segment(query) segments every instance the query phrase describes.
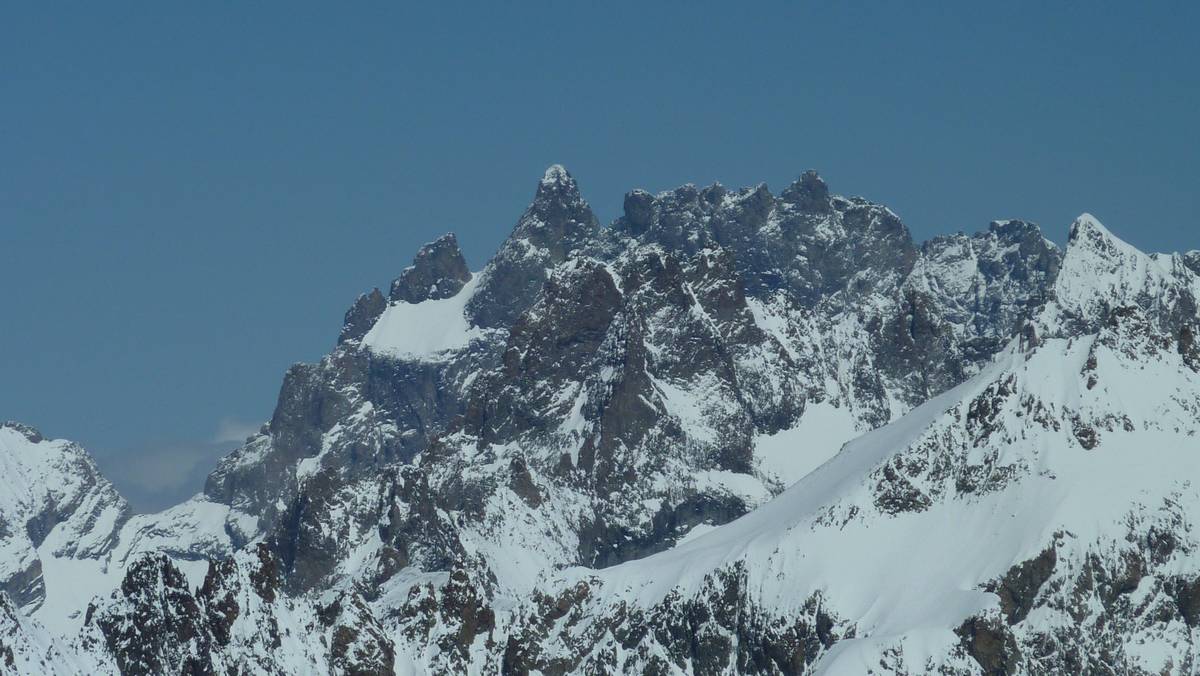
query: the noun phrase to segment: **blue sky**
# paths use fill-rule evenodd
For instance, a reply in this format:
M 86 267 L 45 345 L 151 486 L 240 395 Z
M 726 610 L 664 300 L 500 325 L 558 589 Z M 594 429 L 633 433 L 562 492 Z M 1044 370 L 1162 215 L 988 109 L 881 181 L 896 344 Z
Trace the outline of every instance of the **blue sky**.
M 197 490 L 216 457 L 271 413 L 283 371 L 291 362 L 317 360 L 334 342 L 345 309 L 359 292 L 389 282 L 422 243 L 445 231 L 457 231 L 472 267 L 479 268 L 511 228 L 548 163 L 565 163 L 604 222 L 618 215 L 623 193 L 636 186 L 658 191 L 687 182 L 783 186 L 806 168 L 818 168 L 836 192 L 860 194 L 892 206 L 921 240 L 940 232 L 981 229 L 993 218 L 1034 219 L 1060 242 L 1072 217 L 1091 210 L 1119 235 L 1148 250 L 1199 248 L 1200 57 L 1197 3 L 1139 3 L 749 3 L 520 3 L 516 7 L 450 3 L 319 5 L 291 4 L 37 3 L 0 9 L 0 404 L 0 414 L 86 444 L 139 507 L 156 507 Z

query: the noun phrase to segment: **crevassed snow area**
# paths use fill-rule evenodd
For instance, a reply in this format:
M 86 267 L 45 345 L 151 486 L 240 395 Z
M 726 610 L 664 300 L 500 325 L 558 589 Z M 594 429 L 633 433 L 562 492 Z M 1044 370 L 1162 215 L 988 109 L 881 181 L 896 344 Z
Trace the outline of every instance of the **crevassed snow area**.
M 399 358 L 417 360 L 436 360 L 441 353 L 466 347 L 472 339 L 483 334 L 483 330 L 470 325 L 465 315 L 466 304 L 474 294 L 482 275 L 476 272 L 455 296 L 438 300 L 427 300 L 420 303 L 392 302 L 361 341 L 363 345 L 378 353 Z
M 795 483 L 828 460 L 847 442 L 861 434 L 856 428 L 853 416 L 848 408 L 835 406 L 827 401 L 810 404 L 796 427 L 767 435 L 755 436 L 755 453 L 759 460 L 760 471 L 785 485 Z

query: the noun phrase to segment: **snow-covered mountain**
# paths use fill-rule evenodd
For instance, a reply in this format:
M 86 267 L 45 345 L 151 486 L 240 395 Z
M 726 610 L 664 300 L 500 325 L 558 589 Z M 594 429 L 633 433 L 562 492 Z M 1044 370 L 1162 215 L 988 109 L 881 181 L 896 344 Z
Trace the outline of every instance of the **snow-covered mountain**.
M 98 640 L 84 631 L 92 601 L 119 586 L 133 563 L 150 554 L 165 555 L 196 584 L 205 577 L 210 558 L 232 556 L 236 542 L 228 525 L 239 518 L 228 506 L 213 503 L 200 496 L 158 514 L 136 516 L 82 447 L 68 441 L 47 439 L 30 426 L 9 422 L 0 424 L 0 667 L 10 659 L 19 673 L 111 673 L 111 657 Z
M 893 211 L 860 198 L 835 196 L 812 171 L 775 196 L 763 186 L 732 191 L 718 185 L 626 194 L 623 217 L 602 228 L 567 170 L 555 165 L 539 182 L 534 200 L 491 262 L 471 273 L 452 234 L 426 245 L 387 290 L 363 294 L 348 312 L 336 348 L 318 364 L 297 364 L 286 373 L 273 419 L 213 471 L 202 495 L 160 514 L 133 516 L 80 448 L 19 426 L 0 427 L 0 461 L 13 480 L 0 495 L 0 586 L 12 600 L 0 607 L 0 662 L 25 672 L 215 673 L 238 669 L 264 673 L 1196 673 L 1200 615 L 1200 558 L 1189 518 L 1200 505 L 1200 374 L 1197 256 L 1142 254 L 1085 214 L 1072 225 L 1065 253 L 1025 221 L 997 221 L 980 234 L 940 237 L 918 247 Z

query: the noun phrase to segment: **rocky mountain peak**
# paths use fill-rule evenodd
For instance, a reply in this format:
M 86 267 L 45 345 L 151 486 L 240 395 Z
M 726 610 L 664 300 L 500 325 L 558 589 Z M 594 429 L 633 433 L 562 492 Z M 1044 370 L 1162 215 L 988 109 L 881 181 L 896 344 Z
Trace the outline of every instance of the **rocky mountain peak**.
M 1062 280 L 1066 283 L 1077 282 L 1102 284 L 1112 276 L 1144 276 L 1147 271 L 1146 264 L 1150 262 L 1150 257 L 1115 236 L 1100 221 L 1090 214 L 1084 213 L 1074 220 L 1069 229 Z
M 1186 266 L 1199 276 L 1200 274 L 1200 250 L 1194 250 L 1186 253 L 1182 254 L 1181 259 Z
M 826 183 L 819 175 L 817 171 L 810 169 L 801 174 L 801 176 L 784 190 L 781 197 L 785 202 L 795 205 L 801 212 L 820 213 L 826 213 L 831 210 L 829 189 Z
M 641 189 L 636 189 L 627 193 L 624 198 L 623 209 L 624 226 L 630 234 L 635 237 L 642 235 L 653 225 L 654 219 L 655 197 L 650 193 Z
M 47 600 L 46 568 L 65 560 L 99 559 L 113 549 L 116 533 L 130 516 L 129 505 L 100 473 L 92 458 L 79 446 L 68 441 L 46 439 L 32 427 L 18 423 L 5 423 L 0 426 L 0 592 L 7 593 L 15 603 L 27 609 L 39 609 Z
M 1075 219 L 1069 228 L 1068 245 L 1092 244 L 1115 237 L 1094 215 L 1084 212 Z
M 560 165 L 551 165 L 540 181 L 533 201 L 520 218 L 513 230 L 486 268 L 478 290 L 468 306 L 468 312 L 474 325 L 487 328 L 509 326 L 535 299 L 547 277 L 547 269 L 566 260 L 571 254 L 595 242 L 600 232 L 600 224 L 587 202 L 582 197 L 575 179 Z
M 1075 219 L 1069 228 L 1066 252 L 1066 260 L 1074 262 L 1080 269 L 1076 272 L 1085 273 L 1088 266 L 1100 266 L 1092 272 L 1099 273 L 1103 270 L 1114 271 L 1121 270 L 1127 263 L 1135 267 L 1129 272 L 1138 272 L 1138 261 L 1148 260 L 1149 256 L 1115 235 L 1094 216 L 1089 213 L 1084 213 Z
M 378 288 L 359 296 L 345 316 L 338 344 L 360 340 L 366 335 L 388 306 L 388 302 L 416 304 L 429 300 L 441 300 L 455 296 L 472 277 L 453 233 L 448 233 L 422 246 L 409 266 L 392 282 L 388 298 L 384 297 Z
M 535 198 L 518 223 L 510 238 L 526 238 L 533 245 L 550 250 L 552 256 L 557 260 L 562 260 L 569 251 L 579 246 L 595 235 L 599 228 L 599 223 L 586 201 L 582 198 L 578 184 L 566 169 L 556 164 L 547 169 L 537 188 Z
M 539 185 L 539 191 L 546 190 L 550 191 L 557 190 L 573 191 L 577 194 L 578 188 L 574 179 L 564 166 L 556 163 L 547 168 Z
M 986 252 L 987 260 L 981 262 L 981 272 L 988 275 L 1005 274 L 1024 280 L 1033 275 L 1042 278 L 1038 288 L 1051 284 L 1058 273 L 1062 253 L 1058 246 L 1045 238 L 1041 229 L 1036 223 L 1020 220 L 1003 220 L 990 223 L 986 235 L 982 234 L 976 238 L 991 237 L 994 244 L 991 250 Z
M 338 343 L 341 344 L 352 340 L 357 341 L 364 337 L 387 307 L 387 301 L 378 288 L 374 288 L 371 292 L 360 295 L 350 309 L 346 312 Z
M 428 299 L 438 300 L 454 296 L 470 278 L 471 274 L 453 233 L 448 233 L 422 246 L 414 258 L 412 265 L 404 270 L 391 286 L 389 298 L 395 302 L 419 303 Z
M 1093 216 L 1085 213 L 1071 225 L 1061 271 L 1054 287 L 1054 294 L 1067 322 L 1063 325 L 1071 331 L 1094 330 L 1097 321 L 1108 321 L 1116 314 L 1137 311 L 1159 330 L 1180 330 L 1195 323 L 1200 287 L 1200 280 L 1182 255 L 1149 255 L 1118 238 Z
M 1005 219 L 990 222 L 987 231 L 1003 239 L 1018 240 L 1032 236 L 1042 237 L 1042 232 L 1040 227 L 1035 223 L 1018 219 Z

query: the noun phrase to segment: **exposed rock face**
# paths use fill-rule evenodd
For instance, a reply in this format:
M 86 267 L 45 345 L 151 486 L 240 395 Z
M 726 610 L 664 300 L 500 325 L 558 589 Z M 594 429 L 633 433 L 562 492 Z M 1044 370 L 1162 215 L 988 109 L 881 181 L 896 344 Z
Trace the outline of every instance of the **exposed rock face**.
M 745 566 L 737 565 L 705 577 L 698 592 L 690 596 L 671 594 L 652 607 L 623 609 L 611 615 L 591 616 L 606 609 L 598 608 L 587 581 L 563 590 L 557 598 L 540 595 L 528 607 L 531 615 L 521 618 L 522 633 L 509 636 L 500 670 L 506 674 L 552 673 L 589 673 L 802 674 L 840 639 L 853 638 L 853 628 L 825 611 L 819 593 L 803 601 L 793 617 L 780 617 L 757 605 L 748 589 Z M 550 645 L 561 646 L 567 650 L 547 651 Z
M 825 297 L 842 292 L 858 294 L 881 290 L 909 271 L 918 254 L 907 229 L 891 211 L 858 198 L 831 197 L 824 182 L 811 170 L 786 189 L 780 198 L 773 197 L 764 185 L 732 192 L 717 184 L 701 190 L 689 185 L 650 199 L 646 193 L 630 193 L 626 199 L 626 214 L 615 227 L 645 242 L 655 242 L 668 250 L 691 255 L 703 248 L 721 247 L 731 251 L 747 294 L 761 296 L 787 289 L 802 305 L 813 306 Z
M 343 328 L 339 338 L 339 344 L 351 340 L 357 341 L 362 339 L 374 325 L 387 306 L 387 302 L 377 287 L 369 293 L 360 295 L 353 306 L 346 312 Z
M 189 588 L 185 576 L 165 557 L 148 556 L 133 562 L 120 586 L 102 609 L 89 609 L 88 628 L 95 626 L 122 674 L 195 674 L 256 672 L 269 674 L 318 673 L 357 674 L 393 674 L 395 667 L 394 646 L 360 594 L 351 591 L 321 599 L 293 599 L 284 595 L 279 563 L 266 547 L 259 545 L 233 558 L 211 564 L 200 588 Z
M 484 327 L 510 326 L 536 299 L 547 276 L 547 270 L 566 260 L 571 253 L 591 244 L 599 232 L 599 224 L 590 207 L 582 198 L 576 182 L 563 167 L 555 165 L 548 169 L 539 184 L 533 202 L 518 221 L 512 233 L 482 273 L 485 277 L 479 289 L 468 305 L 468 313 L 475 324 Z
M 455 296 L 472 277 L 453 233 L 449 233 L 422 247 L 414 258 L 412 265 L 407 268 L 392 282 L 387 300 L 377 288 L 360 296 L 346 314 L 343 328 L 338 343 L 361 340 L 371 329 L 387 307 L 388 301 L 414 304 L 429 300 L 440 300 Z
M 1022 656 L 1016 641 L 1011 631 L 1001 623 L 992 618 L 969 618 L 958 628 L 957 633 L 961 636 L 963 649 L 979 666 L 985 676 L 1014 676 L 1021 672 Z
M 1182 255 L 1182 262 L 1185 265 L 1195 273 L 1200 275 L 1200 250 L 1194 250 Z
M 1059 271 L 1062 255 L 1058 248 L 1044 238 L 1036 225 L 1020 221 L 993 222 L 986 231 L 972 236 L 956 235 L 935 238 L 922 246 L 922 254 L 899 290 L 900 302 L 894 315 L 882 318 L 878 348 L 885 356 L 878 361 L 892 379 L 906 383 L 910 403 L 915 404 L 954 385 L 983 366 L 1046 303 Z
M 97 623 L 123 674 L 204 673 L 212 671 L 212 665 L 203 662 L 211 652 L 213 639 L 206 630 L 209 616 L 187 589 L 187 580 L 166 556 L 145 558 L 129 569 L 121 587 L 124 602 L 133 607 L 126 613 L 114 612 L 98 617 Z M 236 602 L 231 607 L 213 609 L 212 618 L 216 622 L 218 634 L 228 641 L 228 628 L 225 624 L 230 615 L 236 616 Z M 200 649 L 193 651 L 190 645 L 194 640 Z
M 564 573 L 541 609 L 516 621 L 527 633 L 510 642 L 505 664 L 518 674 L 524 669 L 572 672 L 665 670 L 701 673 L 801 673 L 809 663 L 799 659 L 768 664 L 744 661 L 747 637 L 736 624 L 707 637 L 703 624 L 686 624 L 687 649 L 673 650 L 668 640 L 675 620 L 659 614 L 646 630 L 645 619 L 665 606 L 684 608 L 711 603 L 713 582 L 739 569 L 759 617 L 785 607 L 790 618 L 806 617 L 794 600 L 818 589 L 827 632 L 812 653 L 817 670 L 852 671 L 866 664 L 881 673 L 1024 674 L 1093 673 L 1149 674 L 1194 672 L 1197 535 L 1183 516 L 1200 504 L 1200 495 L 1188 476 L 1164 477 L 1160 468 L 1189 466 L 1194 460 L 1200 383 L 1179 352 L 1172 328 L 1200 284 L 1200 277 L 1171 274 L 1173 260 L 1133 253 L 1109 234 L 1104 241 L 1073 244 L 1063 264 L 1064 274 L 1094 276 L 1085 287 L 1078 277 L 1055 282 L 1056 301 L 1036 316 L 1038 342 L 1017 340 L 985 371 L 890 426 L 849 444 L 839 457 L 764 507 L 696 542 L 613 569 Z M 1091 319 L 1072 313 L 1159 283 L 1167 287 L 1157 301 L 1119 308 L 1091 334 L 1077 331 Z M 937 635 L 908 628 L 915 616 L 937 615 L 959 606 Z M 944 581 L 949 577 L 980 575 L 979 564 L 997 571 L 978 582 L 979 597 Z M 1135 257 L 1129 266 L 1080 265 L 1099 250 Z M 1150 429 L 1166 435 L 1157 452 L 1148 452 L 1139 440 Z M 1105 386 L 1139 392 L 1139 404 L 1115 399 Z M 1079 427 L 1098 431 L 1093 439 L 1079 439 Z M 772 647 L 790 645 L 783 637 L 773 636 Z M 712 617 L 737 616 L 726 606 Z M 837 553 L 818 554 L 827 542 Z
M 442 299 L 452 297 L 460 291 L 471 275 L 454 234 L 449 233 L 421 248 L 415 257 L 412 266 L 408 268 L 392 283 L 389 297 L 391 301 L 418 303 L 430 299 Z

